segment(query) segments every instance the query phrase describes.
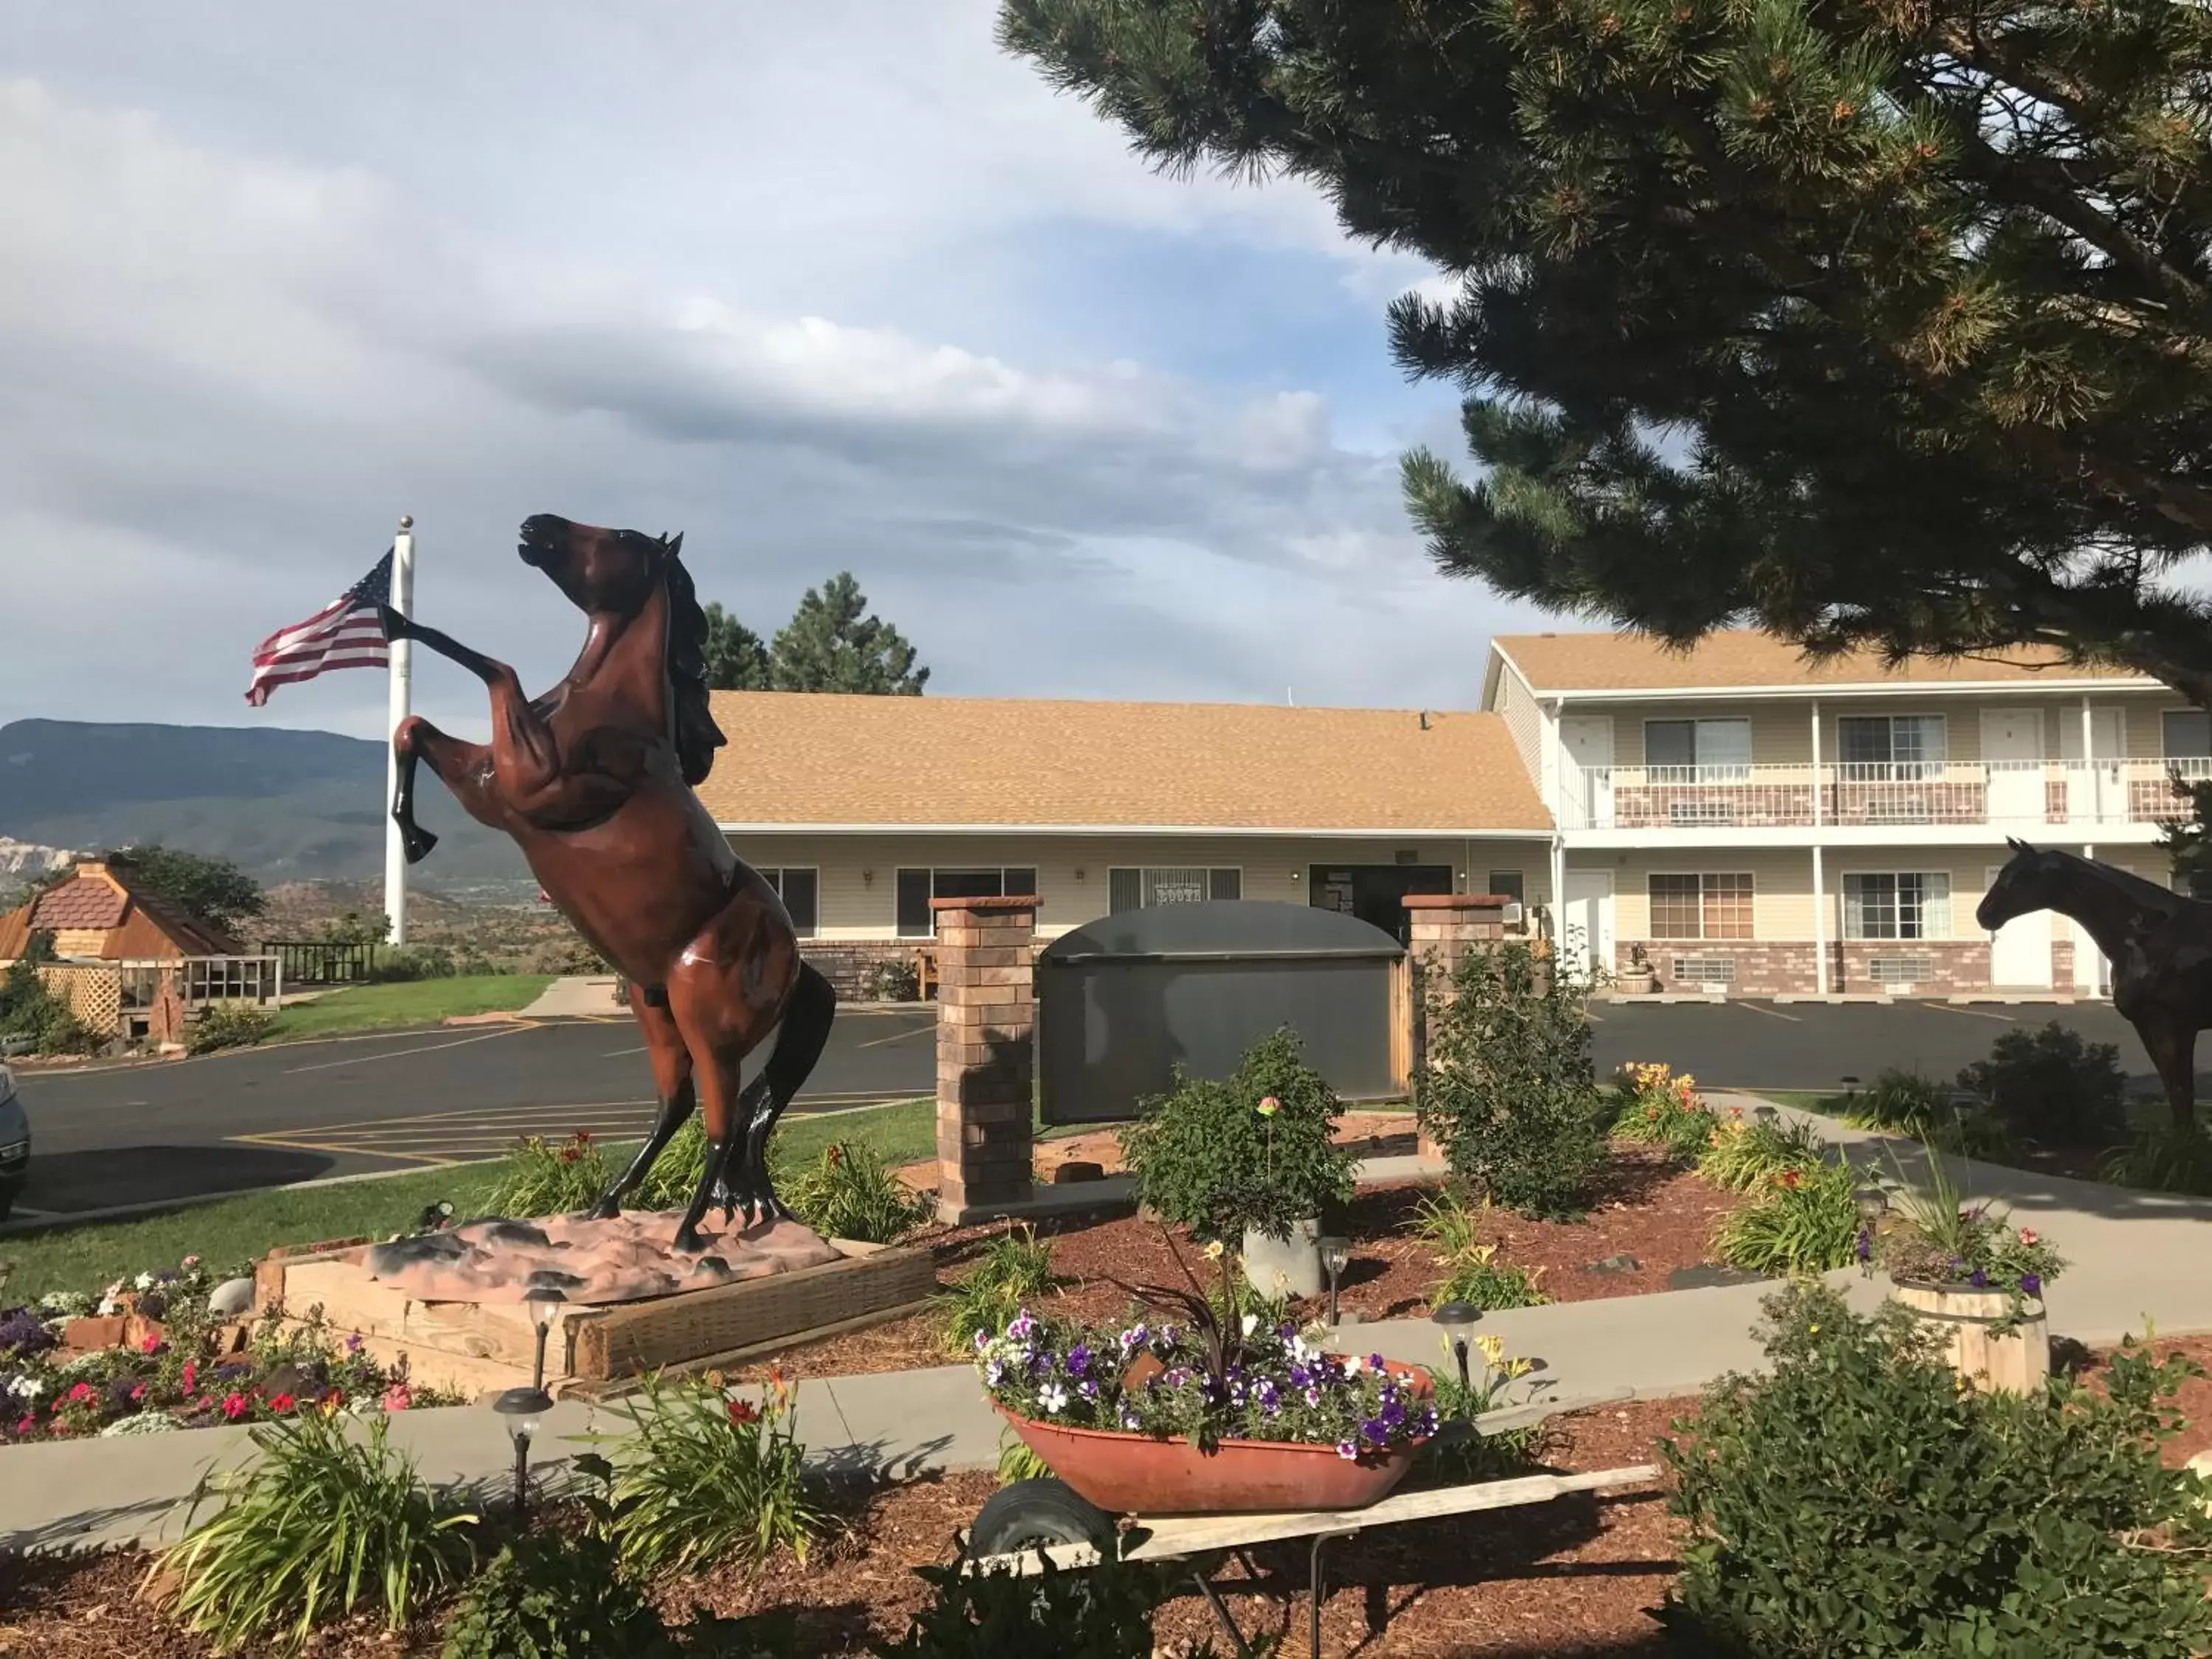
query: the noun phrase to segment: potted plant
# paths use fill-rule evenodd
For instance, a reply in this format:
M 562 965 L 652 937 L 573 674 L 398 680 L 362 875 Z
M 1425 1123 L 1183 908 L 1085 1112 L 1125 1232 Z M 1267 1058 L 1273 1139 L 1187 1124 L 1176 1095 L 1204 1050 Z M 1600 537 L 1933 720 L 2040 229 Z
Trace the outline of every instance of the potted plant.
M 1351 1199 L 1355 1156 L 1334 1139 L 1340 1103 L 1321 1074 L 1303 1061 L 1296 1035 L 1284 1029 L 1255 1044 L 1226 1081 L 1196 1079 L 1178 1073 L 1173 1092 L 1142 1103 L 1140 1118 L 1121 1133 L 1125 1158 L 1141 1203 L 1163 1219 L 1184 1224 L 1200 1239 L 1243 1249 L 1248 1277 L 1264 1296 L 1310 1297 L 1322 1294 L 1323 1276 L 1316 1249 L 1323 1206 Z
M 1121 1327 L 1081 1327 L 1020 1313 L 1000 1334 L 977 1334 L 976 1364 L 988 1395 L 1016 1433 L 1070 1488 L 1107 1512 L 1207 1513 L 1362 1507 L 1388 1494 L 1438 1426 L 1432 1379 L 1419 1367 L 1324 1352 L 1286 1322 L 1270 1322 L 1240 1297 L 1231 1255 L 1217 1243 L 1208 1250 L 1221 1269 L 1218 1293 L 1124 1285 L 1152 1310 Z
M 1928 1194 L 1910 1196 L 1893 1212 L 1879 1192 L 1867 1195 L 1856 1249 L 1868 1273 L 1878 1262 L 1892 1279 L 1893 1299 L 1911 1309 L 1944 1340 L 1950 1364 L 1961 1378 L 1992 1389 L 2028 1393 L 2040 1388 L 2049 1371 L 2049 1338 L 2043 1293 L 2067 1264 L 2033 1228 L 2014 1226 L 2008 1213 L 1982 1203 L 1966 1203 L 1931 1151 Z

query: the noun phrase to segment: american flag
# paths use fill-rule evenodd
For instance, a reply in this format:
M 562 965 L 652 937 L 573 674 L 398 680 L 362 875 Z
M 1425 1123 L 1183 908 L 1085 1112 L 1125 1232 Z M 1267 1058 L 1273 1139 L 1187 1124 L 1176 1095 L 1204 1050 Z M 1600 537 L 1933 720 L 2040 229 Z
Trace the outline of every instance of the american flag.
M 253 653 L 253 679 L 245 698 L 251 706 L 263 706 L 276 686 L 304 681 L 335 669 L 386 666 L 389 661 L 389 647 L 377 607 L 389 604 L 395 554 L 389 550 L 369 573 L 339 598 L 308 618 L 271 635 Z

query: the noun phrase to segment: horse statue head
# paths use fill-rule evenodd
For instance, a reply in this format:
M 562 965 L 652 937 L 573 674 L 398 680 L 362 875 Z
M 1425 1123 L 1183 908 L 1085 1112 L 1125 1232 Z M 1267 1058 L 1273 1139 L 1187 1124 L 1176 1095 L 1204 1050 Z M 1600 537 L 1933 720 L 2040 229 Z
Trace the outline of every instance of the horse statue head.
M 523 521 L 518 550 L 524 562 L 544 574 L 575 607 L 594 619 L 626 624 L 645 611 L 659 592 L 666 594 L 665 658 L 673 719 L 673 739 L 684 781 L 696 787 L 711 770 L 714 750 L 726 741 L 711 715 L 704 653 L 708 622 L 688 571 L 680 560 L 683 538 L 583 525 L 553 514 L 540 513 Z
M 2038 848 L 2017 838 L 2007 837 L 2012 854 L 1976 909 L 1976 921 L 1984 930 L 1994 933 L 2006 923 L 2037 910 L 2055 908 L 2051 878 L 2058 872 L 2063 855 Z

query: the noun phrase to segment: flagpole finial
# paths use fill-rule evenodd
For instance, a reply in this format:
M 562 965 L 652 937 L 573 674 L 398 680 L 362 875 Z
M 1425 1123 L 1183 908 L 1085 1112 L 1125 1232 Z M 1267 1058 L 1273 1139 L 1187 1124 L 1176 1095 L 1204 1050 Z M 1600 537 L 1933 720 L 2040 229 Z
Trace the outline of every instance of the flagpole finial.
M 411 530 L 413 523 L 411 514 L 404 514 L 399 517 L 398 528 L 404 532 Z

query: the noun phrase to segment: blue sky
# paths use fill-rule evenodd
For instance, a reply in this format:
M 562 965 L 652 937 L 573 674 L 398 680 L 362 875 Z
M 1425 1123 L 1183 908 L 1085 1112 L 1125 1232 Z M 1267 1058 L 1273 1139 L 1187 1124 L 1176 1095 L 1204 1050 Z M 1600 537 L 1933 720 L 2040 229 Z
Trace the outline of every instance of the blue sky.
M 993 46 L 990 0 L 820 0 L 806 8 L 496 0 L 338 9 L 235 0 L 219 9 L 120 1 L 21 12 L 0 60 L 0 205 L 15 233 L 0 298 L 0 600 L 19 621 L 0 659 L 0 714 L 255 721 L 378 732 L 381 685 L 362 674 L 287 690 L 259 714 L 239 701 L 253 641 L 328 599 L 374 559 L 403 509 L 421 524 L 421 615 L 544 682 L 573 653 L 576 619 L 513 555 L 513 526 L 531 511 L 685 532 L 702 589 L 770 630 L 807 586 L 845 567 L 918 645 L 943 694 L 1095 696 L 1447 706 L 1474 702 L 1486 634 L 1535 618 L 1430 570 L 1398 504 L 1395 454 L 1416 441 L 1458 450 L 1449 389 L 1407 386 L 1387 358 L 1382 311 L 1425 267 L 1348 245 L 1310 190 L 1157 177 L 1102 123 Z M 418 676 L 417 707 L 463 731 L 482 726 L 475 685 L 439 665 Z M 87 640 L 118 628 L 106 675 L 76 673 Z

